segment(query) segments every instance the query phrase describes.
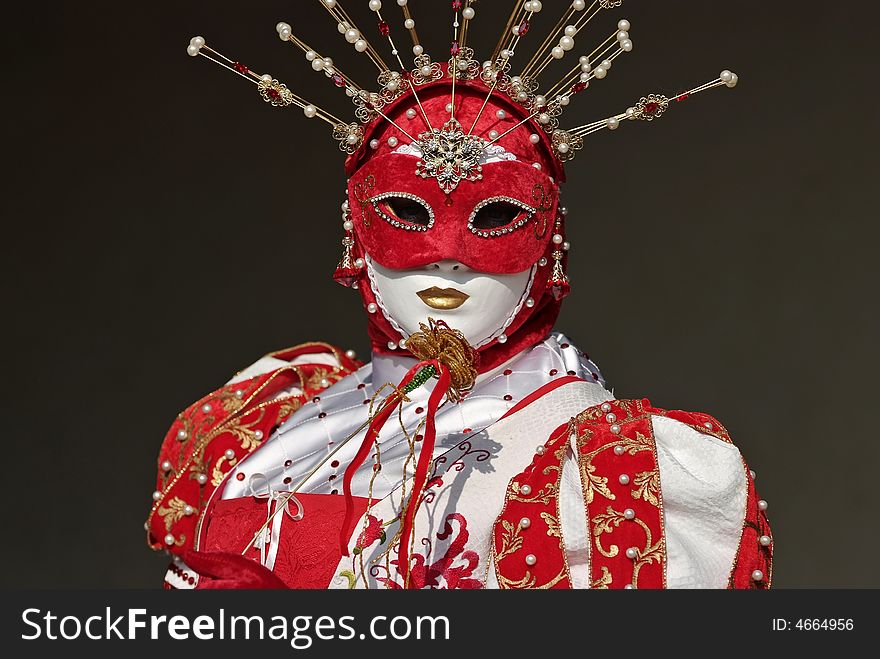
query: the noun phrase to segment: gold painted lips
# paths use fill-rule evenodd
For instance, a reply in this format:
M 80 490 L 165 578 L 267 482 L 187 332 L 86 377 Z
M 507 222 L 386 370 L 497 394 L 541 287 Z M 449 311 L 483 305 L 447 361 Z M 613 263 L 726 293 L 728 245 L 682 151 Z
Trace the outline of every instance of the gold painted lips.
M 453 288 L 449 288 L 441 289 L 437 287 L 431 287 L 417 293 L 421 300 L 429 307 L 440 310 L 452 310 L 460 307 L 469 299 L 468 295 Z

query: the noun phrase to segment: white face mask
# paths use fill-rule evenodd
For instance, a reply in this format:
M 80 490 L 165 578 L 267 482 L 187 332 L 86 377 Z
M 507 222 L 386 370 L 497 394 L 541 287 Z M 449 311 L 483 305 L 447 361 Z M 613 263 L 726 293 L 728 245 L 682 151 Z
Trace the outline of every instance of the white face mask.
M 405 337 L 419 330 L 420 323 L 426 323 L 428 318 L 445 321 L 451 328 L 461 331 L 472 346 L 478 348 L 501 336 L 525 304 L 533 282 L 535 267 L 520 273 L 509 275 L 493 275 L 474 271 L 457 261 L 447 260 L 436 262 L 419 269 L 395 270 L 385 268 L 366 256 L 369 280 L 379 306 L 378 313 L 383 313 L 393 327 Z

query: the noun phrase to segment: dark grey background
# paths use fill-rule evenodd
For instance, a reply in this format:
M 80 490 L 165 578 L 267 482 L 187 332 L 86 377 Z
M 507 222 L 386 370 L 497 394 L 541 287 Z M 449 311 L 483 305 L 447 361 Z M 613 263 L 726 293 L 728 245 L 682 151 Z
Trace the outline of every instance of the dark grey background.
M 218 67 L 186 57 L 185 47 L 194 33 L 257 70 L 270 71 L 302 94 L 347 117 L 346 100 L 275 35 L 274 23 L 284 19 L 351 71 L 366 71 L 316 1 L 40 4 L 40 15 L 8 16 L 5 31 L 3 284 L 5 368 L 2 436 L 5 443 L 2 582 L 7 586 L 159 586 L 165 562 L 145 548 L 142 529 L 154 483 L 155 457 L 167 427 L 177 412 L 265 352 L 308 340 L 325 340 L 366 353 L 368 345 L 359 297 L 331 282 L 341 233 L 338 211 L 344 187 L 341 158 L 323 125 L 262 104 L 251 87 Z M 629 1 L 592 31 L 598 42 L 621 15 L 631 19 L 635 50 L 572 105 L 566 121 L 581 123 L 621 110 L 647 91 L 674 92 L 709 79 L 725 66 L 739 72 L 741 85 L 693 98 L 651 126 L 626 124 L 618 132 L 597 134 L 570 167 L 567 190 L 574 290 L 558 325 L 595 358 L 620 397 L 648 396 L 658 406 L 706 411 L 722 418 L 758 474 L 759 491 L 768 500 L 777 543 L 777 586 L 880 586 L 876 561 L 878 444 L 874 394 L 877 369 L 877 77 L 872 34 L 879 17 L 876 3 Z M 447 2 L 412 1 L 425 43 L 438 60 L 448 46 L 447 31 L 426 26 L 447 22 Z M 510 3 L 482 1 L 471 34 L 482 58 L 497 38 Z M 543 29 L 554 23 L 563 2 L 544 0 Z M 386 12 L 403 43 L 399 11 L 390 0 Z M 367 19 L 366 0 L 347 1 L 350 14 Z

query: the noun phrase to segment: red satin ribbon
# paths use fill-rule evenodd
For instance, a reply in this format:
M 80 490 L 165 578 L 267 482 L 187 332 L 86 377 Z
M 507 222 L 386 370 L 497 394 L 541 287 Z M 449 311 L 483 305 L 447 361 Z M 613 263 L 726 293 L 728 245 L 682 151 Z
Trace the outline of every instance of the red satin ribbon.
M 401 532 L 398 550 L 398 569 L 403 575 L 406 586 L 410 588 L 409 577 L 409 547 L 416 513 L 422 491 L 427 481 L 436 439 L 435 414 L 450 386 L 451 379 L 449 370 L 437 360 L 426 360 L 419 363 L 409 370 L 400 383 L 396 392 L 389 396 L 383 407 L 370 424 L 357 454 L 346 469 L 343 480 L 343 491 L 346 503 L 345 515 L 340 536 L 341 551 L 344 556 L 349 556 L 348 546 L 355 522 L 353 518 L 354 500 L 351 490 L 351 484 L 354 474 L 366 460 L 379 433 L 401 399 L 401 391 L 414 377 L 419 371 L 428 366 L 434 366 L 440 376 L 428 400 L 424 432 L 413 482 L 412 494 L 401 521 Z

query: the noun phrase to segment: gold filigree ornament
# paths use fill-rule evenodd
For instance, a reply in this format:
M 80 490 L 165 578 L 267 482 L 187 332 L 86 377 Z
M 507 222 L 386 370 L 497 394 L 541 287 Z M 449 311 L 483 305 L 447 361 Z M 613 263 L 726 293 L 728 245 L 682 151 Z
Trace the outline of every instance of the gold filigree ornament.
M 264 101 L 276 107 L 286 107 L 294 103 L 294 96 L 290 89 L 284 84 L 275 79 L 269 79 L 263 78 L 257 83 L 257 87 L 260 94 Z
M 482 167 L 480 162 L 487 144 L 485 140 L 475 135 L 467 135 L 458 121 L 450 118 L 441 129 L 435 128 L 419 135 L 418 146 L 422 154 L 416 168 L 416 174 L 424 178 L 436 178 L 444 193 L 449 194 L 457 188 L 460 182 L 465 180 L 473 182 L 482 179 Z
M 584 141 L 582 137 L 572 134 L 567 131 L 560 129 L 556 129 L 552 134 L 551 140 L 554 151 L 558 159 L 562 162 L 567 162 L 574 158 L 576 152 L 582 150 L 584 146 Z
M 339 149 L 348 154 L 353 154 L 360 147 L 363 142 L 364 136 L 364 130 L 362 126 L 356 122 L 348 123 L 340 123 L 335 126 L 333 132 L 333 138 L 339 142 Z
M 650 94 L 641 98 L 634 108 L 633 118 L 645 121 L 652 121 L 660 117 L 665 113 L 669 106 L 669 100 L 665 95 L 659 94 Z

